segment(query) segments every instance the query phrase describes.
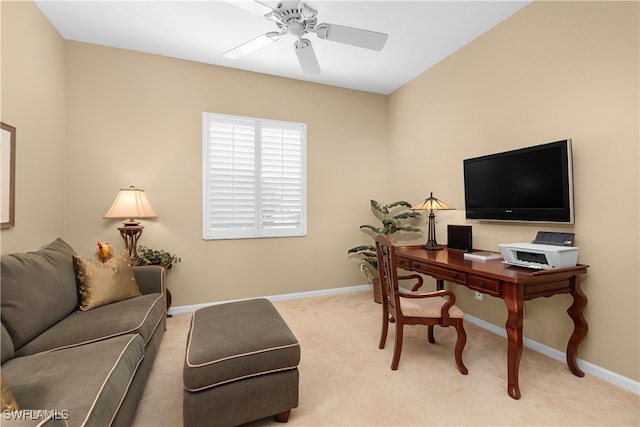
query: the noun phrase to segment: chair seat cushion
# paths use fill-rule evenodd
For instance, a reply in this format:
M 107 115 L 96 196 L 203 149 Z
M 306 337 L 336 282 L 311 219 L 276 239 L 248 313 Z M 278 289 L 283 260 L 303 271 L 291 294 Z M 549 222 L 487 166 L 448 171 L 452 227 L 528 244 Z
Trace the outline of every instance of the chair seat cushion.
M 300 347 L 296 338 L 270 301 L 266 299 L 255 299 L 221 304 L 200 309 L 194 313 L 188 338 L 184 369 L 184 388 L 191 392 L 198 391 L 226 383 L 269 373 L 295 369 L 300 362 Z
M 448 301 L 442 297 L 420 298 L 401 298 L 400 299 L 401 308 L 403 316 L 408 317 L 419 317 L 440 318 L 442 306 Z M 460 308 L 454 305 L 449 310 L 449 314 L 450 318 L 464 318 L 464 313 Z

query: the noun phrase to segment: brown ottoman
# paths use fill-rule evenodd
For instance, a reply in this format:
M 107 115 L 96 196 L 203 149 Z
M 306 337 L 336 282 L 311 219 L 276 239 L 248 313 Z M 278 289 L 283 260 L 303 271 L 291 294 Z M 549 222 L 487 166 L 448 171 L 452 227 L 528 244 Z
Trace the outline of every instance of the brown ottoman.
M 234 426 L 274 415 L 278 421 L 287 422 L 291 409 L 298 406 L 298 366 L 300 358 L 300 347 L 296 338 L 270 301 L 266 299 L 255 299 L 211 306 L 197 310 L 193 316 L 188 337 L 183 374 L 184 387 L 183 406 L 184 427 L 201 426 Z

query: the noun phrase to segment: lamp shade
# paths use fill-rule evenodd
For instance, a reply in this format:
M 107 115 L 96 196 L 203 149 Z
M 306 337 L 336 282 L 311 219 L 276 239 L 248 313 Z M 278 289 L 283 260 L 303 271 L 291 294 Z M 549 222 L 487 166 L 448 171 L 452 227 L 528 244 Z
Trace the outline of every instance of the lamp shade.
M 430 193 L 430 197 L 419 203 L 411 208 L 415 210 L 454 210 L 456 209 L 442 201 L 434 197 L 432 193 Z
M 157 214 L 151 206 L 143 190 L 132 186 L 127 189 L 120 189 L 111 207 L 104 216 L 105 219 L 129 219 L 131 223 L 136 223 L 134 219 L 139 218 L 145 219 L 150 218 L 157 218 Z

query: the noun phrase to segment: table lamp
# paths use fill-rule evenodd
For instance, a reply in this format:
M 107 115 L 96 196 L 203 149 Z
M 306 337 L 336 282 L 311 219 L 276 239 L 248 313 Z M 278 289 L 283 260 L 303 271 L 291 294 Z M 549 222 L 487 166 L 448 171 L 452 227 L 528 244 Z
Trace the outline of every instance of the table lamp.
M 123 224 L 123 226 L 118 228 L 120 234 L 129 253 L 131 259 L 137 258 L 137 243 L 141 235 L 144 227 L 135 219 L 142 219 L 157 218 L 157 215 L 151 206 L 143 190 L 131 186 L 127 189 L 120 189 L 111 207 L 103 217 L 105 219 L 128 219 Z
M 434 197 L 432 191 L 429 197 L 415 206 L 411 206 L 413 210 L 429 210 L 428 221 L 428 239 L 423 248 L 429 250 L 439 250 L 444 248 L 440 247 L 436 240 L 435 217 L 434 210 L 453 210 L 455 209 L 442 201 Z

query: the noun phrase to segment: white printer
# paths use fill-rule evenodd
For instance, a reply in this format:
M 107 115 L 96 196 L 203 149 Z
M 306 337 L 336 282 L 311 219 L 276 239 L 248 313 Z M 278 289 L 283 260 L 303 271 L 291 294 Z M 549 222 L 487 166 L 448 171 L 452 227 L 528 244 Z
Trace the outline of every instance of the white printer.
M 578 257 L 578 248 L 551 245 L 527 243 L 510 243 L 508 244 L 499 244 L 498 246 L 505 263 L 517 266 L 538 269 L 546 269 L 570 267 L 576 266 Z
M 536 269 L 547 269 L 572 267 L 577 265 L 578 253 L 578 247 L 566 246 L 572 244 L 574 235 L 570 233 L 539 232 L 533 243 L 517 243 L 499 244 L 498 246 L 505 263 L 517 266 Z

